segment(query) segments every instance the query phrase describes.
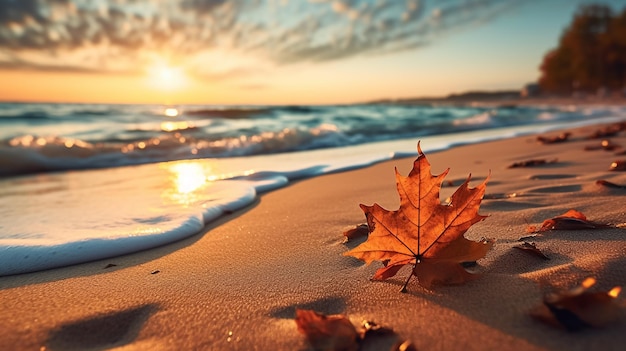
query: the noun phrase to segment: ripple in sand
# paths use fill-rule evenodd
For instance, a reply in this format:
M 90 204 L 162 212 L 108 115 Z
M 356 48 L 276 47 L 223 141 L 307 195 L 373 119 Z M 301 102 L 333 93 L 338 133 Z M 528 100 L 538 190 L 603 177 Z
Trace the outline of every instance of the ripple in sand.
M 526 191 L 528 192 L 543 193 L 560 193 L 577 192 L 582 190 L 582 186 L 579 184 L 574 184 L 572 185 L 551 186 L 545 187 L 541 187 L 528 190 Z
M 531 175 L 527 178 L 530 180 L 545 180 L 564 179 L 575 178 L 578 176 L 574 174 L 534 174 L 536 175 Z
M 492 201 L 487 201 L 481 204 L 481 209 L 487 210 L 508 211 L 516 211 L 536 208 L 546 206 L 539 203 L 523 202 L 510 201 L 502 200 L 494 200 Z

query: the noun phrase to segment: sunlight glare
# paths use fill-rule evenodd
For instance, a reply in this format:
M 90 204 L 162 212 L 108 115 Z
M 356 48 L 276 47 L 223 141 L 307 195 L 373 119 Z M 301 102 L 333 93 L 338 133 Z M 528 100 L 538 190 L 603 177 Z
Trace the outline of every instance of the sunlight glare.
M 187 83 L 188 79 L 184 71 L 181 67 L 172 66 L 164 62 L 156 63 L 148 69 L 147 73 L 151 87 L 153 87 L 162 90 L 170 91 L 182 89 Z
M 591 287 L 592 286 L 596 283 L 596 279 L 592 277 L 588 277 L 581 283 L 582 287 L 586 289 Z
M 166 163 L 162 164 L 162 168 L 166 169 L 170 175 L 170 185 L 166 191 L 162 194 L 163 198 L 168 202 L 182 204 L 188 206 L 198 201 L 201 197 L 199 193 L 213 182 L 210 180 L 211 166 L 206 164 L 206 162 L 186 161 L 182 162 Z
M 621 287 L 617 286 L 616 286 L 608 292 L 608 295 L 613 298 L 617 298 L 619 295 L 621 291 Z
M 171 169 L 175 176 L 175 184 L 178 192 L 182 194 L 190 193 L 200 188 L 206 183 L 207 179 L 202 166 L 196 163 L 180 163 L 172 166 Z
M 176 117 L 180 114 L 179 113 L 178 109 L 174 108 L 166 108 L 164 111 L 164 115 L 168 117 Z
M 171 132 L 179 130 L 183 130 L 188 129 L 193 127 L 194 126 L 185 121 L 171 122 L 173 121 L 169 121 L 165 122 L 161 122 L 161 130 L 167 132 Z

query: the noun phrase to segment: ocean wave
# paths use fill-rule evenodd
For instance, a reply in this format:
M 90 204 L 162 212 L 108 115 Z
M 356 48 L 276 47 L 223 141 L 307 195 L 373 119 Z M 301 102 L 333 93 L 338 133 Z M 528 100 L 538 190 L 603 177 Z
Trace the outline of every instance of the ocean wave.
M 27 113 L 23 113 L 16 115 L 8 114 L 4 115 L 0 115 L 0 123 L 8 123 L 21 122 L 27 119 L 31 122 L 52 120 L 52 117 L 44 113 L 31 112 Z
M 283 114 L 296 115 L 305 115 L 315 113 L 322 111 L 322 108 L 309 106 L 286 106 L 264 107 L 245 107 L 231 106 L 233 107 L 213 108 L 200 108 L 196 109 L 192 108 L 181 108 L 180 113 L 185 116 L 196 118 L 213 118 L 236 119 L 245 119 L 259 117 L 264 117 Z
M 275 108 L 283 112 L 295 114 L 306 114 L 318 112 L 322 109 L 320 107 L 306 106 L 302 106 L 295 105 L 291 106 L 280 106 Z
M 318 106 L 208 106 L 193 105 L 173 107 L 152 105 L 82 105 L 60 104 L 0 104 L 0 176 L 63 170 L 111 167 L 195 158 L 220 158 L 269 154 L 349 146 L 389 140 L 402 139 L 515 126 L 531 126 L 566 121 L 579 121 L 613 115 L 626 115 L 626 110 L 622 108 L 574 107 L 444 107 L 384 105 Z
M 477 114 L 468 118 L 454 120 L 452 124 L 455 126 L 486 126 L 493 123 L 493 113 L 489 111 Z
M 83 119 L 88 118 L 97 118 L 124 115 L 126 112 L 121 108 L 115 108 L 115 105 L 104 105 L 89 107 L 89 105 L 84 106 L 80 105 L 46 104 L 4 104 L 4 107 L 0 106 L 0 122 L 5 121 L 14 121 L 31 122 L 37 120 L 60 122 L 67 120 Z
M 271 112 L 272 108 L 228 108 L 220 109 L 212 108 L 196 109 L 182 110 L 185 116 L 190 116 L 208 118 L 206 117 L 215 118 L 238 119 L 245 118 L 251 118 L 249 117 Z
M 331 124 L 323 124 L 312 129 L 288 128 L 275 132 L 263 132 L 258 134 L 214 139 L 201 138 L 185 135 L 180 132 L 163 134 L 157 137 L 129 142 L 112 141 L 93 143 L 74 138 L 47 136 L 25 135 L 13 138 L 0 144 L 0 176 L 5 176 L 63 170 L 111 167 L 186 159 L 203 158 L 218 158 L 244 156 L 344 146 L 355 143 Z

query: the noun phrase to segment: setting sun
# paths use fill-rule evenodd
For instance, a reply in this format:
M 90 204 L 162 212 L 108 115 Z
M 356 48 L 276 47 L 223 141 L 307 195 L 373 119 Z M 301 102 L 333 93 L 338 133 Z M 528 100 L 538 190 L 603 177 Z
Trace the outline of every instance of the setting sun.
M 184 71 L 181 67 L 172 66 L 163 62 L 159 62 L 150 67 L 147 73 L 149 81 L 151 87 L 161 90 L 165 90 L 169 91 L 178 90 L 184 88 L 188 81 L 188 79 Z

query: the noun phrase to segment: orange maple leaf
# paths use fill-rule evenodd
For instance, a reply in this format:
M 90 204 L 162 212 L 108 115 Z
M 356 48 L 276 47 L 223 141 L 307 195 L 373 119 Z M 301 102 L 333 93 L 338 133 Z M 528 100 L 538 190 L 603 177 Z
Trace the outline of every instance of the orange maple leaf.
M 478 214 L 479 206 L 484 195 L 488 178 L 475 188 L 468 187 L 471 176 L 453 193 L 448 204 L 441 204 L 439 196 L 441 185 L 449 169 L 436 176 L 431 175 L 431 167 L 418 142 L 418 156 L 408 177 L 401 176 L 395 169 L 397 188 L 400 198 L 400 208 L 395 211 L 389 211 L 376 204 L 372 206 L 360 205 L 365 214 L 370 232 L 365 242 L 344 254 L 358 258 L 369 264 L 376 260 L 382 261 L 385 266 L 376 271 L 373 280 L 383 280 L 393 276 L 405 265 L 413 265 L 412 272 L 401 291 L 405 292 L 410 278 L 415 274 L 420 285 L 429 288 L 434 284 L 458 284 L 472 279 L 475 275 L 467 272 L 461 264 L 465 262 L 472 262 L 484 257 L 493 245 L 493 240 L 470 241 L 464 237 L 464 233 L 474 224 L 487 217 Z

